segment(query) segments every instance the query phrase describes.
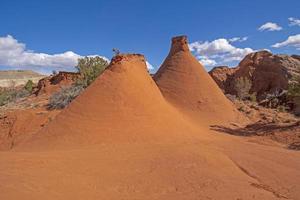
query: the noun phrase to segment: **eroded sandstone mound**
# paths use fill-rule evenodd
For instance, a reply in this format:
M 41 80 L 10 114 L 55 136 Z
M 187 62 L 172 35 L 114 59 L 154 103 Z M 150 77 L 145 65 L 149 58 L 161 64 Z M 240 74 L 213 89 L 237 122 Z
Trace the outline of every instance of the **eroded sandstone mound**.
M 155 83 L 147 71 L 144 56 L 137 54 L 129 54 L 127 55 L 119 55 L 113 58 L 108 68 L 77 98 L 72 102 L 68 108 L 64 110 L 46 127 L 28 143 L 34 142 L 42 147 L 49 146 L 66 146 L 74 144 L 84 144 L 96 143 L 113 140 L 143 140 L 147 138 L 155 139 L 157 137 L 162 138 L 167 135 L 176 135 L 189 129 L 181 115 L 170 105 L 166 102 Z
M 38 83 L 35 93 L 38 96 L 44 94 L 49 95 L 60 90 L 63 87 L 67 87 L 74 83 L 79 76 L 80 76 L 79 73 L 61 71 L 58 74 L 46 77 L 40 80 Z
M 8 150 L 13 148 L 23 141 L 35 134 L 46 124 L 54 118 L 59 111 L 55 110 L 50 112 L 40 108 L 34 109 L 19 109 L 11 110 L 6 113 L 0 113 L 0 151 L 4 150 Z
M 217 67 L 213 69 L 209 72 L 212 77 L 223 91 L 228 94 L 236 94 L 235 86 L 235 82 L 238 78 L 242 77 L 246 77 L 251 81 L 252 85 L 250 93 L 256 93 L 259 100 L 264 98 L 267 94 L 271 94 L 283 90 L 287 90 L 289 81 L 294 77 L 300 75 L 300 63 L 299 56 L 275 55 L 267 51 L 259 51 L 248 55 L 242 60 L 236 68 L 221 67 Z
M 8 152 L 0 152 L 0 181 L 0 199 L 46 199 L 159 199 L 163 200 L 172 199 L 229 199 L 297 199 L 299 195 L 299 155 L 282 149 L 257 144 L 223 134 L 216 134 L 205 125 L 188 123 L 186 116 L 179 113 L 173 105 L 178 105 L 178 109 L 186 113 L 194 112 L 197 120 L 203 110 L 203 117 L 217 117 L 221 114 L 230 118 L 232 113 L 227 110 L 227 104 L 216 85 L 201 68 L 197 70 L 198 64 L 183 51 L 187 51 L 184 38 L 175 40 L 175 51 L 171 51 L 171 61 L 178 56 L 178 62 L 190 64 L 192 69 L 178 68 L 184 70 L 171 75 L 177 80 L 182 80 L 184 85 L 191 86 L 193 90 L 184 91 L 178 84 L 179 93 L 182 99 L 186 98 L 189 103 L 174 101 L 171 106 L 165 99 L 147 71 L 144 57 L 136 54 L 115 56 L 109 67 L 75 100 L 53 120 L 34 136 L 19 146 Z M 202 91 L 192 84 L 200 83 L 204 96 L 194 96 L 193 93 Z M 199 97 L 206 104 L 196 107 L 194 102 Z M 224 108 L 223 112 L 214 109 L 218 106 L 210 103 L 220 103 Z M 212 87 L 207 89 L 206 84 Z M 180 60 L 181 55 L 185 61 Z M 214 99 L 209 99 L 211 94 Z
M 214 81 L 205 70 L 203 66 L 199 62 L 191 53 L 189 49 L 186 35 L 172 38 L 172 45 L 169 54 L 156 74 L 155 74 L 154 79 L 166 99 L 179 109 L 193 118 L 195 117 L 203 121 L 209 122 L 232 121 L 236 121 L 239 115 L 230 101 L 227 99 Z

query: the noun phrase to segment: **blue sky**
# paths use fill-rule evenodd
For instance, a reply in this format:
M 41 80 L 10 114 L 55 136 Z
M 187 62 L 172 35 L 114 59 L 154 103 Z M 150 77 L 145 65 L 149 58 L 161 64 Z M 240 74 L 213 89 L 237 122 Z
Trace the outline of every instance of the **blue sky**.
M 209 52 L 213 41 L 218 40 L 213 44 L 214 48 L 221 42 L 226 48 L 230 45 L 237 49 L 231 49 L 241 53 L 248 52 L 247 48 L 253 50 L 268 49 L 275 53 L 300 54 L 298 37 L 280 45 L 276 49 L 270 46 L 286 41 L 289 36 L 297 36 L 300 32 L 300 27 L 297 23 L 300 16 L 300 0 L 253 0 L 249 1 L 239 0 L 231 0 L 223 1 L 211 0 L 207 1 L 193 0 L 182 1 L 176 0 L 154 0 L 150 1 L 134 0 L 123 1 L 119 0 L 87 0 L 83 1 L 75 0 L 66 1 L 52 0 L 1 0 L 0 25 L 0 36 L 4 40 L 0 45 L 0 69 L 29 68 L 43 72 L 47 72 L 53 69 L 71 69 L 66 66 L 70 61 L 71 57 L 90 55 L 101 55 L 111 59 L 112 53 L 112 48 L 118 48 L 122 52 L 132 52 L 144 54 L 149 62 L 156 68 L 160 65 L 168 53 L 172 36 L 183 34 L 189 36 L 189 42 L 194 44 L 194 54 L 201 60 L 214 60 L 213 66 L 224 64 L 235 65 L 239 60 L 221 60 L 225 56 L 216 57 L 220 52 Z M 5 48 L 18 48 L 22 53 L 21 60 L 16 56 L 12 58 L 3 52 L 7 52 Z M 267 22 L 274 23 L 282 30 L 272 30 L 268 27 L 262 31 L 257 29 Z M 244 38 L 245 41 L 228 42 L 229 40 L 236 37 Z M 46 63 L 36 64 L 41 62 L 40 57 L 48 59 Z M 4 42 L 15 46 L 4 48 Z M 294 17 L 294 25 L 289 18 Z M 220 50 L 226 55 L 228 57 L 228 52 Z M 32 56 L 33 60 L 27 61 Z M 63 60 L 67 56 L 67 61 Z M 58 67 L 61 62 L 62 67 Z

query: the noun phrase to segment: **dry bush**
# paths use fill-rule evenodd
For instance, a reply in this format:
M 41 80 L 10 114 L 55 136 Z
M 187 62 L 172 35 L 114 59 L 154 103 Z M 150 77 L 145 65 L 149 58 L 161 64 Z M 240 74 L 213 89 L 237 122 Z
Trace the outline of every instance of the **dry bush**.
M 249 98 L 250 94 L 249 93 L 252 86 L 252 84 L 250 80 L 246 77 L 242 77 L 238 78 L 235 82 L 235 85 L 234 86 L 237 93 L 237 97 L 243 100 L 247 98 Z
M 50 97 L 48 107 L 50 109 L 62 109 L 66 107 L 68 105 L 83 91 L 83 87 L 79 85 L 74 85 L 72 86 L 63 88 L 59 91 L 55 93 Z
M 4 90 L 0 92 L 0 106 L 3 106 L 9 103 L 14 102 L 19 99 L 22 98 L 29 96 L 31 93 L 25 89 L 23 88 L 21 89 L 14 89 Z

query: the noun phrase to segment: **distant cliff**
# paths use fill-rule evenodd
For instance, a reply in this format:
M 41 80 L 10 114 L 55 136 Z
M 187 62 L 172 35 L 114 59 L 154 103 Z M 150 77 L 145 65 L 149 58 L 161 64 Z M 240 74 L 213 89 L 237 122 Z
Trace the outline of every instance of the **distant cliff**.
M 6 70 L 4 71 L 0 71 L 0 87 L 13 87 L 23 85 L 29 80 L 31 80 L 35 83 L 36 83 L 41 79 L 45 77 L 45 75 L 40 74 L 36 72 L 29 70 Z

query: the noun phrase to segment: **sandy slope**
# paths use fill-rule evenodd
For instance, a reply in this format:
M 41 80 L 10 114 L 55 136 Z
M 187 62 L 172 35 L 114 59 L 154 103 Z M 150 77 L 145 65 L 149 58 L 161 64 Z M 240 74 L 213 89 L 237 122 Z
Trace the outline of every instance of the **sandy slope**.
M 211 123 L 229 121 L 236 121 L 241 117 L 230 101 L 226 98 L 215 82 L 205 70 L 203 66 L 199 62 L 191 53 L 189 50 L 188 44 L 186 36 L 180 36 L 172 38 L 172 43 L 170 51 L 167 57 L 160 68 L 155 75 L 154 79 L 166 99 L 178 108 L 184 113 L 189 115 L 193 119 L 197 119 L 197 122 L 207 122 Z
M 100 144 L 113 141 L 126 142 L 148 141 L 151 140 L 156 141 L 169 140 L 169 135 L 180 138 L 183 132 L 191 133 L 195 128 L 186 121 L 183 115 L 176 110 L 164 99 L 156 85 L 148 73 L 143 55 L 133 54 L 117 56 L 112 60 L 111 64 L 99 78 L 77 98 L 71 104 L 68 108 L 64 110 L 38 134 L 23 145 L 30 149 L 63 149 L 94 144 Z
M 65 151 L 21 152 L 6 152 L 0 153 L 0 199 L 282 199 L 299 199 L 300 164 L 299 153 L 270 146 L 264 146 L 223 135 L 205 132 L 201 132 L 201 136 L 188 139 L 183 135 L 181 140 L 173 138 L 168 142 L 159 143 L 155 142 L 113 142 Z
M 117 199 L 221 199 L 300 199 L 300 152 L 290 151 L 276 147 L 257 144 L 245 139 L 222 134 L 211 131 L 209 127 L 190 122 L 188 117 L 182 114 L 174 107 L 165 100 L 157 86 L 147 72 L 144 57 L 140 55 L 121 55 L 115 57 L 106 71 L 76 100 L 35 136 L 8 152 L 0 152 L 0 199 Z M 210 115 L 218 118 L 220 113 L 215 112 Z

